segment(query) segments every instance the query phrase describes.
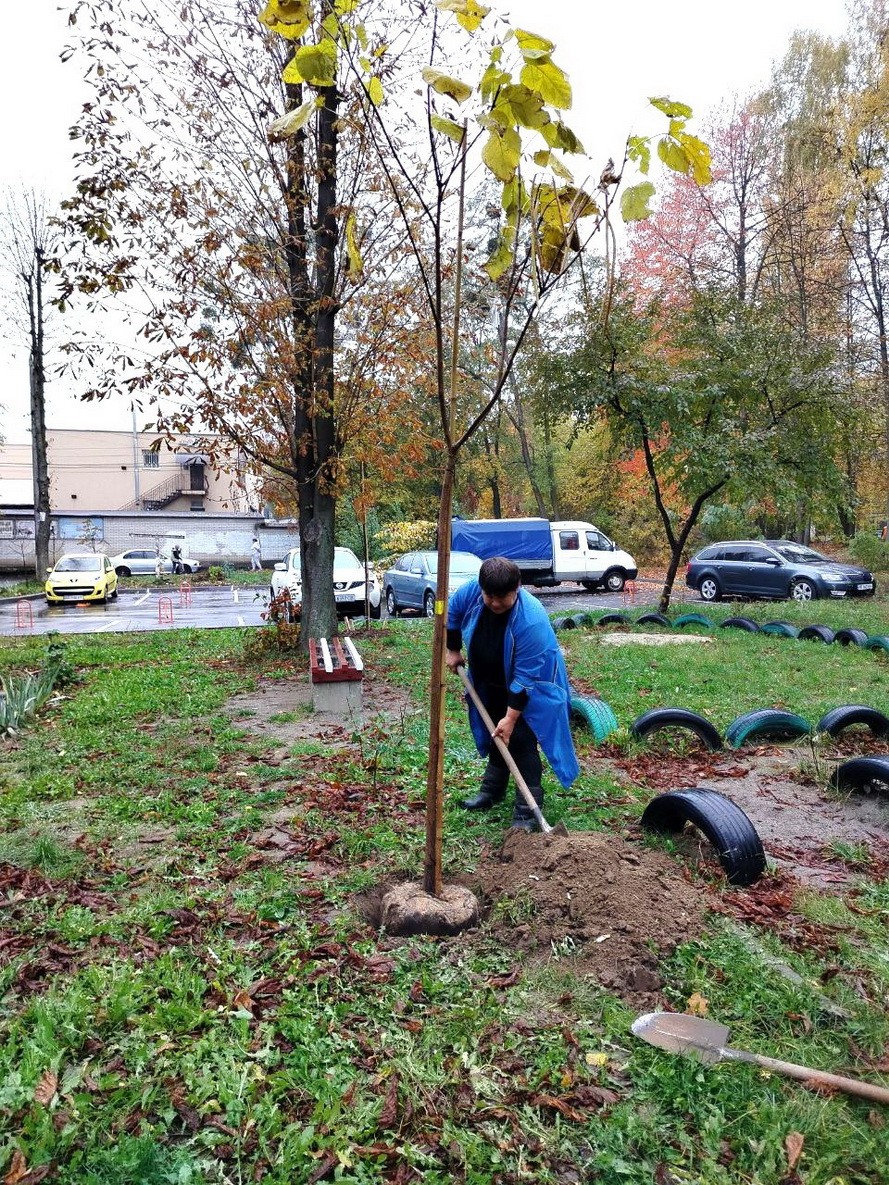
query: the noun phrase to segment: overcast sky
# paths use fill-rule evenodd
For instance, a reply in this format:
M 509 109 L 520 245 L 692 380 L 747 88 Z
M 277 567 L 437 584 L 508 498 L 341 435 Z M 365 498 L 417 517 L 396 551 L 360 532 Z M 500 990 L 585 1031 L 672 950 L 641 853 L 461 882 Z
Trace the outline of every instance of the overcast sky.
M 647 103 L 648 96 L 667 95 L 692 105 L 696 118 L 736 94 L 745 94 L 767 82 L 773 61 L 782 57 L 792 30 L 808 27 L 837 38 L 846 27 L 844 0 L 663 0 L 547 0 L 505 0 L 495 5 L 510 15 L 514 24 L 545 35 L 557 43 L 555 60 L 569 75 L 574 89 L 575 105 L 567 121 L 582 140 L 597 169 L 610 155 L 619 159 L 627 133 L 659 132 L 663 120 Z M 67 35 L 67 12 L 58 10 L 58 0 L 31 0 L 26 4 L 6 4 L 0 53 L 0 183 L 44 187 L 52 196 L 63 197 L 73 176 L 68 128 L 75 120 L 82 94 L 73 66 L 60 64 L 59 54 Z M 27 351 L 0 337 L 0 434 L 10 440 L 25 440 L 28 426 Z M 133 419 L 126 405 L 82 405 L 62 383 L 53 383 L 48 392 L 48 425 L 54 427 L 130 428 Z

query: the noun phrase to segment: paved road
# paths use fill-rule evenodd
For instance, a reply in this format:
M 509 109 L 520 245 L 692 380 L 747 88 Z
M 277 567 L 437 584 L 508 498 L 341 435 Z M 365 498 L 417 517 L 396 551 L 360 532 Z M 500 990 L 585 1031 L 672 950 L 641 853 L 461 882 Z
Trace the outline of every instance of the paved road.
M 42 597 L 0 601 L 0 636 L 40 635 L 53 631 L 66 634 L 108 632 L 123 632 L 192 627 L 217 628 L 261 625 L 268 598 L 267 592 L 260 588 L 200 585 L 192 589 L 190 598 L 173 588 L 143 588 L 121 592 L 117 600 L 106 605 L 78 605 L 48 606 Z M 567 584 L 551 590 L 535 590 L 550 614 L 625 608 L 638 609 L 656 604 L 660 590 L 660 584 L 638 582 L 635 600 L 620 594 L 589 593 L 580 586 Z M 683 585 L 675 599 L 695 598 Z

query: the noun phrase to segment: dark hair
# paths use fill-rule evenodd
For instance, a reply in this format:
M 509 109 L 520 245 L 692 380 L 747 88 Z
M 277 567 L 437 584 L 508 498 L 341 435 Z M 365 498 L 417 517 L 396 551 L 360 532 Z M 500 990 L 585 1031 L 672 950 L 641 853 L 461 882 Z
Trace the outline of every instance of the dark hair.
M 503 596 L 518 589 L 521 581 L 520 570 L 514 562 L 504 557 L 494 557 L 484 561 L 479 571 L 478 582 L 483 592 L 491 596 Z

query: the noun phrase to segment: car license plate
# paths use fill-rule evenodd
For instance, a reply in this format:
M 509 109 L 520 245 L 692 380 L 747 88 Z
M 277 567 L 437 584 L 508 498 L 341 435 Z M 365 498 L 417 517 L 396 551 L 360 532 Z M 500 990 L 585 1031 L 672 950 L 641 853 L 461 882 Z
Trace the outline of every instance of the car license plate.
M 856 585 L 856 589 L 860 591 L 866 591 L 871 590 L 873 587 L 872 581 L 871 583 L 860 583 Z
M 335 593 L 335 602 L 350 602 L 355 600 L 355 594 L 351 592 Z

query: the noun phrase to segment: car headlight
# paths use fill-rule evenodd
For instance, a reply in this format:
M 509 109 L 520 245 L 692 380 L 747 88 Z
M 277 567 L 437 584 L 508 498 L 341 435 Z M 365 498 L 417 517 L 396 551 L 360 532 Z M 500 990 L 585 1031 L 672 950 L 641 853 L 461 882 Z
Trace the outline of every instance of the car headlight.
M 821 576 L 825 583 L 832 584 L 843 584 L 847 583 L 848 579 L 846 576 L 835 574 L 825 574 Z

